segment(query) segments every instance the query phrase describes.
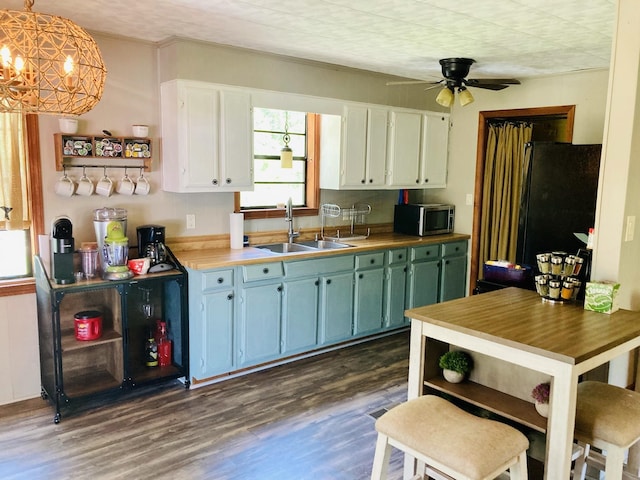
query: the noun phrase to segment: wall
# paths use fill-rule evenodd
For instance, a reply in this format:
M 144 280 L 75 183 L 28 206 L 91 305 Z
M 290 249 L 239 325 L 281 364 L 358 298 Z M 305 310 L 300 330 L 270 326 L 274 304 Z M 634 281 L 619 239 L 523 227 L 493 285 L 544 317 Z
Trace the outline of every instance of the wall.
M 280 89 L 301 94 L 326 96 L 348 100 L 436 110 L 433 98 L 437 92 L 424 92 L 423 86 L 401 87 L 386 87 L 385 82 L 391 77 L 359 71 L 194 42 L 168 42 L 159 49 L 152 44 L 96 35 L 108 69 L 107 81 L 103 98 L 95 109 L 80 117 L 80 133 L 97 134 L 106 128 L 116 135 L 129 135 L 131 124 L 142 123 L 150 125 L 150 136 L 154 138 L 154 164 L 148 175 L 154 192 L 146 197 L 104 197 L 63 198 L 52 193 L 53 184 L 62 173 L 54 170 L 53 134 L 58 131 L 57 117 L 40 116 L 45 220 L 47 227 L 57 215 L 68 215 L 73 223 L 76 242 L 93 241 L 92 211 L 105 206 L 127 208 L 129 215 L 129 236 L 135 236 L 135 226 L 144 223 L 166 224 L 168 237 L 228 233 L 228 214 L 233 208 L 233 194 L 174 194 L 160 191 L 159 128 L 160 124 L 158 98 L 159 82 L 180 75 L 187 78 L 276 90 Z M 451 134 L 449 188 L 428 194 L 429 198 L 454 202 L 458 209 L 457 232 L 471 233 L 472 206 L 464 206 L 466 193 L 473 193 L 478 111 L 551 105 L 577 104 L 575 143 L 600 142 L 602 138 L 607 72 L 585 72 L 579 74 L 528 81 L 501 92 L 472 91 L 477 101 L 463 109 L 456 105 L 452 112 L 453 126 Z M 0 351 L 21 352 L 13 356 L 10 370 L 0 370 L 0 379 L 11 384 L 9 396 L 0 398 L 0 404 L 40 395 L 34 295 L 2 298 L 3 306 L 19 324 L 18 330 L 13 322 L 7 334 L 0 335 Z M 349 205 L 357 201 L 373 204 L 372 223 L 390 221 L 397 192 L 375 191 L 362 193 L 322 191 L 321 202 Z M 251 231 L 285 229 L 282 219 L 246 222 L 245 229 Z M 184 219 L 188 212 L 196 215 L 196 230 L 185 231 Z M 318 217 L 297 218 L 296 228 L 319 224 Z M 96 180 L 103 172 L 91 170 L 90 175 Z M 109 172 L 116 179 L 123 171 L 115 169 Z M 72 171 L 76 178 L 82 172 Z

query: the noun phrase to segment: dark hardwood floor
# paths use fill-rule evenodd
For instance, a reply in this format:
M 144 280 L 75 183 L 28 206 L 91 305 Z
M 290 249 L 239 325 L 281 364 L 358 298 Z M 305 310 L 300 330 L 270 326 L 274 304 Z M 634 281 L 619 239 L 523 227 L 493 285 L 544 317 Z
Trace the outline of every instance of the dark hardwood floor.
M 408 331 L 387 337 L 197 389 L 187 390 L 177 385 L 150 396 L 135 398 L 63 418 L 60 424 L 53 424 L 53 409 L 42 399 L 31 400 L 18 406 L 0 407 L 0 479 L 170 479 L 356 480 L 369 478 L 376 437 L 372 413 L 406 400 L 406 386 L 408 370 Z M 390 478 L 401 478 L 402 454 L 393 452 Z

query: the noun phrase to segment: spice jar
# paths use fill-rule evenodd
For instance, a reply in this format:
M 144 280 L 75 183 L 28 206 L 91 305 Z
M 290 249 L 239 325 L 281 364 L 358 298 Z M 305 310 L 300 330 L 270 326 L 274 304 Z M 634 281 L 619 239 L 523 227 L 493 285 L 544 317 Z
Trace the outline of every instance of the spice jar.
M 549 288 L 548 281 L 545 275 L 540 277 L 537 282 L 537 286 L 539 289 L 539 294 L 542 296 L 548 296 L 549 294 Z
M 574 285 L 573 286 L 573 282 L 569 281 L 564 281 L 562 286 L 561 295 L 562 299 L 565 300 L 569 300 L 572 298 Z
M 576 261 L 574 257 L 570 256 L 564 259 L 563 272 L 561 273 L 565 276 L 569 276 L 573 275 L 574 270 Z
M 557 256 L 553 255 L 555 256 L 551 256 L 550 262 L 551 266 L 551 273 L 554 275 L 562 275 L 563 265 L 563 259 L 561 256 Z
M 549 290 L 549 297 L 553 299 L 559 299 L 560 297 L 561 282 L 558 280 L 549 280 L 548 284 Z
M 545 274 L 549 273 L 550 267 L 549 260 L 550 262 L 550 254 L 546 253 L 542 253 L 544 254 L 536 254 L 538 268 L 540 272 L 540 273 Z
M 582 257 L 576 256 L 574 258 L 575 262 L 573 274 L 575 276 L 579 275 L 580 272 L 583 265 L 584 260 Z

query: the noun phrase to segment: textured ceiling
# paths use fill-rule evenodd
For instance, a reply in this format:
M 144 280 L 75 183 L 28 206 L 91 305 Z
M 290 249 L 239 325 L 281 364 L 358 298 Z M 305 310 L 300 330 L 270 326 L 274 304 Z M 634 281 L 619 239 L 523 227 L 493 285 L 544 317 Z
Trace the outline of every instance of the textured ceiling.
M 454 0 L 67 0 L 37 0 L 33 8 L 37 12 L 56 14 L 73 20 L 86 29 L 137 38 L 156 42 L 175 36 L 213 42 L 417 79 L 433 79 L 440 76 L 439 58 L 460 56 L 475 58 L 470 77 L 510 77 L 523 78 L 582 70 L 608 68 L 615 17 L 615 0 Z M 0 8 L 23 10 L 23 0 L 0 0 Z

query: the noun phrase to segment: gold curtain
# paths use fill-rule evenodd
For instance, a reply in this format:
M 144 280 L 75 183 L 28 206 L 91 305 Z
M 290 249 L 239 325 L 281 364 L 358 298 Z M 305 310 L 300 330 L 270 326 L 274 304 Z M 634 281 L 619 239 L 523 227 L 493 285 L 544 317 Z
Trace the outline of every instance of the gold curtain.
M 20 230 L 29 228 L 29 217 L 27 176 L 28 172 L 26 157 L 26 128 L 25 115 L 18 113 L 0 113 L 0 230 Z
M 485 163 L 479 253 L 479 272 L 483 272 L 483 266 L 486 260 L 507 260 L 515 263 L 519 210 L 524 165 L 525 145 L 531 140 L 533 125 L 524 123 L 505 122 L 498 124 L 489 124 Z

